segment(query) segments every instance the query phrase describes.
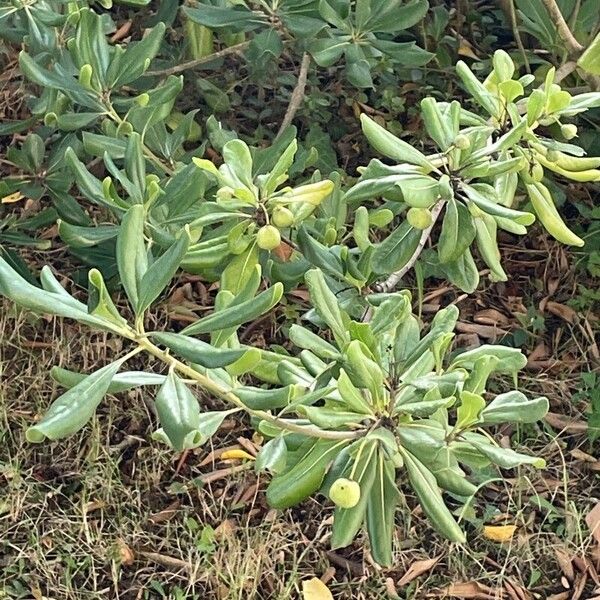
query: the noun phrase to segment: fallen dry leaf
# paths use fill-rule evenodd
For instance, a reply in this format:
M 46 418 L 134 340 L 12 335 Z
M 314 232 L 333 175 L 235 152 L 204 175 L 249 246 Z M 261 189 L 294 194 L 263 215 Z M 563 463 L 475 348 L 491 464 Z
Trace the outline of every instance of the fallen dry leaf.
M 574 433 L 585 433 L 587 430 L 587 423 L 584 421 L 577 420 L 567 416 L 550 412 L 543 418 L 552 428 L 563 430 Z
M 497 593 L 491 588 L 477 582 L 472 581 L 470 582 L 458 583 L 452 584 L 444 590 L 445 596 L 477 600 L 497 600 Z
M 415 561 L 411 565 L 407 571 L 398 582 L 398 586 L 402 586 L 406 585 L 421 575 L 431 570 L 437 563 L 440 559 L 441 555 L 430 559 Z
M 333 595 L 324 583 L 319 579 L 315 577 L 302 583 L 303 600 L 333 600 Z
M 474 53 L 473 47 L 469 41 L 465 37 L 459 36 L 460 43 L 459 45 L 458 54 L 461 56 L 465 56 L 479 61 L 479 58 L 475 52 Z
M 255 460 L 255 457 L 246 451 L 238 448 L 239 449 L 234 449 L 228 450 L 222 453 L 220 457 L 221 460 L 242 459 Z
M 130 547 L 121 539 L 118 539 L 117 542 L 119 554 L 120 561 L 122 565 L 126 566 L 130 566 L 134 561 L 134 554 Z
M 562 572 L 567 578 L 569 581 L 573 581 L 575 575 L 571 556 L 563 549 L 559 548 L 555 548 L 555 553 L 558 564 Z
M 552 301 L 548 301 L 545 306 L 546 310 L 556 316 L 570 323 L 574 323 L 576 319 L 577 315 L 576 311 L 572 308 L 566 305 L 556 302 Z
M 587 514 L 585 519 L 587 524 L 590 529 L 591 534 L 600 545 L 600 502 L 598 502 L 591 511 Z
M 486 539 L 496 542 L 503 543 L 507 542 L 511 540 L 517 528 L 515 525 L 502 525 L 500 526 L 484 526 L 483 530 L 483 534 Z
M 3 204 L 15 203 L 25 198 L 21 192 L 17 192 L 13 193 L 3 197 L 0 202 Z

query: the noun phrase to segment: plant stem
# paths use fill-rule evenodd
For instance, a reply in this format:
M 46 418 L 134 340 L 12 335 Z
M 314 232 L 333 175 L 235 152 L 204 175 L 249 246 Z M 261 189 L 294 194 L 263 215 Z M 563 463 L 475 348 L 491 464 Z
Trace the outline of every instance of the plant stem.
M 552 20 L 556 25 L 558 33 L 567 48 L 569 55 L 574 57 L 579 55 L 584 49 L 574 36 L 565 20 L 563 15 L 558 5 L 555 0 L 542 0 Z
M 192 69 L 220 58 L 223 58 L 232 54 L 236 54 L 248 48 L 250 41 L 245 41 L 226 48 L 206 56 L 179 64 L 169 68 L 151 71 L 147 71 L 144 75 L 153 76 L 157 76 L 164 77 L 185 71 L 185 70 Z
M 308 71 L 310 64 L 310 56 L 308 52 L 304 52 L 296 85 L 292 93 L 289 104 L 275 139 L 279 138 L 282 134 L 292 122 L 303 100 L 306 86 Z
M 515 0 L 509 0 L 509 7 L 508 7 L 513 35 L 515 39 L 518 48 L 522 56 L 527 73 L 531 73 L 531 69 L 526 53 L 526 51 L 521 38 L 517 20 L 515 5 Z
M 399 270 L 393 273 L 383 282 L 377 285 L 378 292 L 389 292 L 393 290 L 405 274 L 413 267 L 423 250 L 431 234 L 433 228 L 445 203 L 445 199 L 440 199 L 432 210 L 432 222 L 422 233 L 419 242 L 415 251 L 407 263 Z
M 268 422 L 282 429 L 311 437 L 335 440 L 350 440 L 364 436 L 364 431 L 351 432 L 347 431 L 330 431 L 311 426 L 299 425 L 289 421 L 276 417 L 265 411 L 252 409 L 247 406 L 230 390 L 225 389 L 205 375 L 173 357 L 167 352 L 162 350 L 156 346 L 145 337 L 135 339 L 139 346 L 150 354 L 158 358 L 190 379 L 209 392 L 245 411 L 251 415 Z

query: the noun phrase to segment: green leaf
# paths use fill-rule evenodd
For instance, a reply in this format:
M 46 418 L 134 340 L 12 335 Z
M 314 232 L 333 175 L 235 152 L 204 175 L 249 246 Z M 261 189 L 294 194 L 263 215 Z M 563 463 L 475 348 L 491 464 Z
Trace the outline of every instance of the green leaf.
M 75 433 L 85 426 L 95 412 L 97 407 L 107 392 L 113 378 L 123 363 L 122 359 L 106 366 L 86 378 L 55 400 L 51 405 L 41 421 L 26 430 L 26 437 L 28 441 L 36 443 L 42 442 L 46 438 L 54 440 L 66 437 Z
M 472 433 L 467 433 L 462 435 L 468 443 L 495 464 L 505 469 L 511 469 L 526 464 L 530 464 L 537 468 L 544 468 L 547 462 L 542 458 L 519 453 L 509 448 L 504 448 L 491 444 L 489 440 L 484 436 Z
M 149 373 L 141 371 L 129 371 L 118 373 L 113 377 L 106 393 L 114 394 L 130 390 L 137 387 L 149 385 L 154 386 L 158 386 L 164 383 L 166 376 L 153 373 Z M 70 389 L 91 376 L 55 366 L 50 371 L 51 377 L 64 388 Z
M 434 528 L 441 534 L 454 542 L 465 543 L 466 539 L 464 534 L 445 504 L 435 477 L 427 467 L 412 454 L 400 446 L 400 449 L 409 478 L 412 487 L 416 493 L 422 508 Z
M 138 308 L 141 304 L 141 282 L 148 269 L 148 258 L 144 240 L 144 225 L 145 213 L 144 208 L 140 203 L 131 207 L 125 215 L 117 238 L 116 251 L 117 263 L 121 282 L 133 308 L 138 312 Z
M 547 398 L 541 397 L 530 399 L 521 392 L 514 390 L 496 396 L 481 413 L 482 421 L 485 424 L 512 423 L 533 423 L 540 420 L 545 416 L 549 409 L 549 403 Z
M 184 7 L 183 10 L 186 16 L 195 22 L 216 30 L 226 28 L 236 32 L 246 31 L 250 31 L 265 24 L 265 20 L 258 13 L 251 11 L 244 7 L 232 8 L 224 8 L 202 3 L 202 8 L 196 8 Z
M 318 490 L 324 478 L 327 467 L 348 442 L 327 440 L 321 439 L 315 442 L 309 441 L 303 451 L 300 459 L 289 469 L 273 478 L 270 483 L 266 494 L 267 500 L 270 506 L 281 509 L 290 507 L 300 502 Z
M 406 265 L 417 249 L 422 233 L 422 231 L 411 226 L 408 221 L 404 221 L 401 225 L 394 230 L 384 241 L 376 245 L 372 259 L 373 271 L 378 274 L 388 274 L 399 270 Z
M 222 151 L 223 158 L 227 166 L 232 170 L 234 175 L 249 189 L 253 189 L 253 165 L 252 156 L 246 143 L 238 139 L 233 139 L 225 144 Z
M 165 28 L 165 24 L 159 21 L 141 41 L 129 44 L 125 52 L 121 54 L 115 53 L 108 69 L 107 78 L 108 87 L 115 88 L 133 82 L 141 76 L 148 68 L 152 59 L 157 55 L 164 36 Z
M 223 310 L 213 312 L 212 314 L 199 320 L 191 325 L 185 328 L 182 333 L 187 334 L 196 334 L 207 333 L 231 327 L 236 327 L 244 323 L 252 320 L 271 310 L 280 300 L 283 294 L 283 286 L 279 281 L 270 288 L 260 293 L 254 298 L 238 303 L 236 297 L 230 305 Z
M 368 30 L 376 32 L 395 33 L 409 28 L 416 24 L 424 18 L 429 8 L 429 2 L 426 0 L 410 0 L 406 2 L 403 0 L 385 0 L 384 2 L 380 2 L 377 7 L 372 6 L 372 17 L 367 23 Z
M 163 430 L 173 447 L 178 451 L 199 446 L 205 440 L 199 429 L 201 416 L 198 401 L 185 384 L 174 372 L 170 371 L 164 383 L 158 391 L 155 402 L 159 420 Z
M 585 51 L 580 57 L 577 62 L 578 66 L 593 75 L 600 75 L 600 33 L 598 33 L 594 39 L 589 45 Z
M 350 341 L 344 319 L 336 297 L 331 291 L 327 285 L 322 272 L 317 269 L 312 269 L 305 274 L 305 278 L 309 291 L 312 303 L 316 311 L 327 324 L 331 330 L 338 346 L 342 347 Z
M 0 294 L 8 298 L 20 306 L 41 314 L 49 314 L 73 319 L 86 324 L 103 329 L 120 331 L 109 321 L 100 317 L 88 314 L 86 305 L 78 301 L 67 293 L 56 280 L 47 266 L 42 269 L 41 276 L 44 289 L 34 286 L 17 273 L 4 258 L 0 257 Z
M 287 446 L 283 436 L 277 436 L 262 446 L 256 458 L 255 465 L 256 472 L 262 472 L 267 471 L 276 474 L 280 473 L 285 469 L 287 461 Z
M 320 358 L 324 360 L 337 360 L 342 357 L 338 349 L 318 335 L 306 328 L 293 323 L 289 330 L 289 339 L 298 347 L 309 350 L 315 354 Z
M 375 467 L 375 478 L 371 490 L 367 508 L 366 525 L 371 547 L 371 553 L 375 561 L 382 566 L 392 566 L 392 541 L 395 525 L 394 520 L 395 512 L 399 496 L 399 492 L 395 482 L 395 469 L 391 462 L 385 459 L 382 451 L 379 450 Z
M 108 240 L 116 238 L 119 231 L 119 227 L 114 225 L 99 225 L 92 227 L 86 227 L 73 225 L 62 220 L 57 220 L 58 232 L 62 240 L 69 246 L 75 248 L 83 248 L 96 246 Z
M 524 368 L 527 363 L 527 358 L 519 349 L 498 345 L 482 345 L 477 348 L 463 352 L 456 357 L 451 364 L 450 368 L 453 369 L 463 368 L 469 371 L 473 369 L 476 361 L 482 357 L 490 355 L 498 358 L 497 368 L 497 372 L 504 373 L 515 373 Z
M 92 66 L 92 76 L 95 83 L 94 86 L 98 89 L 102 89 L 106 81 L 106 74 L 110 59 L 109 50 L 109 46 L 104 33 L 103 20 L 95 13 L 89 9 L 85 8 L 79 11 L 79 19 L 77 29 L 72 48 L 72 54 L 76 59 L 78 69 L 86 64 Z
M 332 549 L 346 547 L 352 542 L 363 523 L 375 478 L 378 452 L 378 443 L 362 441 L 359 444 L 364 444 L 359 451 L 356 461 L 351 464 L 342 475 L 357 482 L 360 487 L 360 498 L 357 504 L 351 508 L 336 507 L 334 514 L 334 521 L 332 529 L 331 545 Z
M 441 263 L 447 263 L 455 261 L 467 250 L 474 239 L 476 234 L 471 215 L 466 207 L 452 198 L 446 202 L 446 207 L 440 235 L 438 242 L 438 255 Z
M 221 289 L 227 290 L 237 296 L 244 287 L 256 272 L 256 266 L 258 265 L 259 251 L 257 244 L 251 244 L 246 250 L 232 259 L 224 270 L 221 277 Z
M 114 304 L 106 287 L 103 276 L 99 270 L 95 269 L 91 269 L 88 274 L 88 279 L 89 283 L 88 290 L 88 310 L 91 315 L 95 315 L 112 322 L 118 327 L 127 327 L 127 320 L 122 317 Z
M 455 428 L 459 430 L 465 429 L 481 421 L 481 413 L 487 404 L 481 395 L 464 390 L 460 394 L 460 400 L 461 402 L 457 409 L 457 418 Z
M 471 252 L 468 248 L 455 260 L 441 265 L 449 281 L 467 293 L 472 293 L 477 289 L 479 282 L 479 273 Z
M 363 113 L 360 118 L 363 132 L 370 144 L 376 151 L 381 153 L 385 156 L 401 162 L 405 162 L 432 170 L 433 166 L 424 154 L 417 150 L 407 143 L 390 133 L 383 127 L 378 124 L 372 119 Z
M 190 238 L 189 229 L 186 227 L 176 242 L 159 258 L 147 269 L 139 283 L 139 298 L 136 312 L 139 314 L 143 313 L 161 293 L 170 281 L 177 271 L 188 249 L 190 242 Z
M 245 347 L 235 348 L 216 348 L 209 344 L 198 339 L 175 333 L 161 332 L 148 334 L 151 338 L 162 344 L 180 356 L 189 361 L 209 369 L 221 368 L 232 364 L 241 358 L 248 354 L 261 354 L 258 349 Z

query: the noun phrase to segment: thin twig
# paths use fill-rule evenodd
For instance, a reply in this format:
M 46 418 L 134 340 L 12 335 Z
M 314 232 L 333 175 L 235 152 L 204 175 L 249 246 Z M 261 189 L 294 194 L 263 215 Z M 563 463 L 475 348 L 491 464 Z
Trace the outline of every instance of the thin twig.
M 531 73 L 531 69 L 526 53 L 526 51 L 521 38 L 517 20 L 515 5 L 515 0 L 509 0 L 509 12 L 512 30 L 515 41 L 519 50 L 522 55 L 525 67 L 527 73 Z
M 436 222 L 445 203 L 445 199 L 442 199 L 434 206 L 431 212 L 432 214 L 432 222 L 430 226 L 423 230 L 419 242 L 415 251 L 409 260 L 400 270 L 393 273 L 383 282 L 378 287 L 379 291 L 384 292 L 389 292 L 393 290 L 405 274 L 413 267 L 423 250 L 430 236 L 432 230 Z
M 297 82 L 291 96 L 290 101 L 282 122 L 275 139 L 279 138 L 284 131 L 292 122 L 298 109 L 302 103 L 304 96 L 307 81 L 308 69 L 310 65 L 310 56 L 306 51 L 303 55 Z
M 563 15 L 558 5 L 555 0 L 542 0 L 552 20 L 556 25 L 558 33 L 567 48 L 569 54 L 572 58 L 576 58 L 585 49 L 574 36 L 565 20 Z
M 239 53 L 246 49 L 249 45 L 251 41 L 245 41 L 233 46 L 228 47 L 204 57 L 185 62 L 181 64 L 165 69 L 151 71 L 147 71 L 144 75 L 153 76 L 160 76 L 164 77 L 185 71 L 186 70 L 195 68 L 204 64 L 209 63 L 217 59 L 223 58 L 233 54 Z

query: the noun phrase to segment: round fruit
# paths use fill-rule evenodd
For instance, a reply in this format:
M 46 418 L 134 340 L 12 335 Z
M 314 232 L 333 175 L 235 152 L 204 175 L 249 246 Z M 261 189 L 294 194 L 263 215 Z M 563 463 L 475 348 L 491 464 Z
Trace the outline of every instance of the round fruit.
M 572 139 L 577 136 L 577 132 L 578 130 L 576 125 L 572 124 L 563 124 L 561 127 L 561 133 L 564 138 L 568 140 Z
M 464 134 L 459 134 L 455 137 L 454 142 L 454 144 L 457 148 L 461 150 L 465 150 L 469 148 L 471 144 L 470 140 L 468 136 Z
M 285 228 L 289 227 L 293 224 L 294 220 L 294 215 L 290 209 L 284 207 L 278 206 L 273 210 L 272 219 L 274 225 L 280 228 Z
M 347 509 L 356 506 L 360 500 L 361 492 L 359 484 L 355 481 L 345 478 L 339 478 L 330 486 L 329 497 L 338 507 Z
M 407 214 L 407 220 L 411 226 L 417 229 L 423 230 L 428 228 L 432 224 L 433 220 L 431 212 L 427 209 L 421 208 L 410 208 Z
M 538 162 L 534 163 L 531 169 L 531 177 L 534 182 L 538 182 L 542 181 L 544 174 L 544 170 L 542 166 L 538 163 L 536 163 Z
M 260 249 L 272 250 L 280 245 L 281 241 L 281 236 L 278 229 L 271 225 L 265 225 L 258 230 L 257 235 L 257 243 Z
M 219 188 L 216 193 L 217 200 L 225 201 L 230 200 L 233 198 L 234 192 L 233 188 L 232 188 L 228 186 L 224 186 L 220 188 Z

